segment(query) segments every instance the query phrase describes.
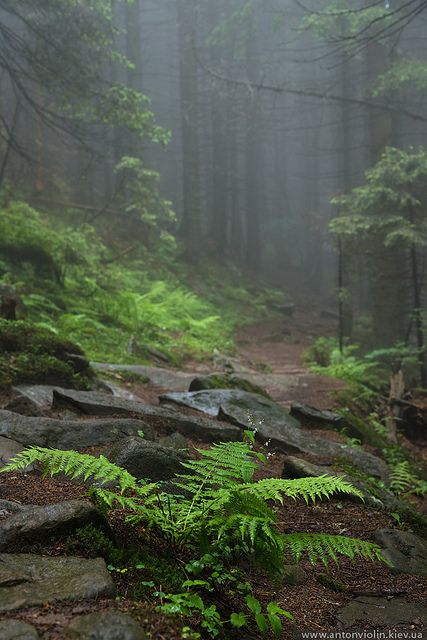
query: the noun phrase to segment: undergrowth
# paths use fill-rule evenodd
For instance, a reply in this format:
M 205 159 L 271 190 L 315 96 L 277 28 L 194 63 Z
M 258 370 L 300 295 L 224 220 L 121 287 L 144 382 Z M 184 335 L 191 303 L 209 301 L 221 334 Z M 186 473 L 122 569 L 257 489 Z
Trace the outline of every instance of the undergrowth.
M 265 313 L 267 301 L 278 293 L 249 291 L 239 274 L 211 264 L 203 265 L 204 274 L 197 274 L 179 258 L 178 250 L 172 237 L 155 247 L 137 246 L 128 256 L 121 246 L 106 246 L 94 228 L 87 224 L 72 224 L 72 212 L 66 212 L 61 216 L 50 217 L 35 210 L 26 204 L 18 202 L 0 210 L 0 295 L 2 285 L 13 285 L 22 303 L 19 307 L 20 317 L 56 332 L 60 336 L 78 343 L 92 360 L 112 361 L 117 363 L 142 362 L 151 359 L 147 346 L 158 349 L 176 363 L 184 356 L 197 357 L 233 349 L 232 333 L 236 324 L 251 320 L 261 313 Z
M 326 565 L 330 560 L 337 562 L 340 555 L 350 558 L 382 559 L 380 548 L 375 544 L 342 536 L 301 532 L 288 534 L 281 531 L 274 503 L 283 503 L 284 497 L 303 500 L 307 503 L 329 498 L 338 492 L 362 498 L 360 491 L 340 477 L 327 476 L 289 480 L 277 478 L 254 479 L 258 461 L 266 462 L 265 457 L 252 449 L 253 434 L 248 432 L 246 441 L 216 444 L 207 450 L 196 450 L 199 457 L 182 464 L 187 471 L 175 477 L 174 482 L 165 488 L 159 483 L 140 481 L 102 456 L 96 458 L 86 454 L 35 447 L 25 450 L 3 469 L 7 472 L 24 469 L 30 464 L 41 463 L 45 474 L 63 474 L 81 481 L 92 480 L 90 495 L 103 510 L 118 508 L 131 512 L 126 519 L 128 523 L 140 526 L 148 538 L 161 538 L 172 557 L 180 558 L 191 553 L 194 559 L 186 565 L 187 578 L 178 593 L 170 593 L 157 589 L 152 595 L 160 600 L 160 610 L 187 618 L 196 617 L 204 635 L 190 637 L 216 637 L 223 629 L 245 627 L 253 621 L 263 634 L 270 630 L 280 636 L 283 617 L 293 617 L 273 601 L 264 610 L 247 585 L 242 584 L 227 567 L 241 559 L 254 560 L 266 571 L 280 573 L 286 558 L 298 562 L 304 555 L 314 564 L 320 562 Z M 218 609 L 213 595 L 224 582 L 228 590 L 231 584 L 235 593 L 240 591 L 241 608 L 225 618 Z M 116 486 L 115 490 L 102 486 L 108 482 Z M 144 580 L 146 587 L 152 586 L 149 580 Z M 103 539 L 101 545 L 109 547 Z

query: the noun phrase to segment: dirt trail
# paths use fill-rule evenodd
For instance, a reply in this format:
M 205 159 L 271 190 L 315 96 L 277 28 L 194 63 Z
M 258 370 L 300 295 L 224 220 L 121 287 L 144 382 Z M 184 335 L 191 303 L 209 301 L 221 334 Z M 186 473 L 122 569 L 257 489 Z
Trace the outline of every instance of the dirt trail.
M 295 402 L 308 403 L 322 409 L 330 408 L 333 403 L 332 392 L 344 386 L 340 381 L 310 373 L 304 361 L 304 353 L 317 337 L 335 335 L 335 319 L 323 311 L 311 309 L 298 309 L 293 316 L 270 320 L 240 330 L 237 335 L 238 353 L 238 361 L 242 364 L 244 373 L 249 373 L 254 382 L 267 389 L 275 401 L 286 406 Z

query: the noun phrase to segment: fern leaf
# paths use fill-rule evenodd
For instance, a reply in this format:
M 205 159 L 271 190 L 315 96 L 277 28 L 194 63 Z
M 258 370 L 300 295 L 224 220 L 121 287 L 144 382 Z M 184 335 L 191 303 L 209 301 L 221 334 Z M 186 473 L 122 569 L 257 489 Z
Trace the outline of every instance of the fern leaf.
M 183 465 L 191 471 L 193 475 L 203 478 L 203 482 L 211 484 L 230 485 L 252 478 L 256 467 L 255 454 L 247 443 L 241 442 L 232 442 L 228 443 L 221 443 L 213 445 L 210 450 L 197 450 L 201 457 L 201 460 L 192 460 Z
M 318 499 L 329 498 L 334 494 L 339 492 L 357 496 L 363 500 L 363 494 L 349 483 L 340 477 L 330 476 L 325 475 L 318 477 L 308 477 L 290 480 L 275 478 L 269 478 L 261 480 L 253 484 L 245 485 L 245 490 L 254 494 L 264 500 L 275 500 L 283 503 L 283 495 L 294 499 L 301 498 L 308 502 L 314 502 Z
M 111 482 L 116 484 L 123 494 L 128 489 L 137 490 L 140 486 L 135 478 L 127 471 L 110 462 L 102 455 L 97 458 L 87 454 L 82 454 L 75 451 L 66 451 L 37 447 L 32 447 L 21 452 L 0 471 L 5 472 L 23 469 L 34 463 L 41 463 L 45 474 L 55 475 L 62 473 L 74 479 L 79 478 L 86 480 L 90 478 L 104 483 Z
M 380 547 L 376 544 L 361 540 L 347 537 L 322 534 L 293 533 L 283 535 L 284 548 L 288 550 L 295 561 L 298 562 L 304 554 L 307 555 L 311 563 L 315 564 L 320 561 L 325 564 L 331 559 L 336 562 L 338 555 L 343 555 L 351 559 L 358 557 L 371 560 L 380 560 L 384 561 Z

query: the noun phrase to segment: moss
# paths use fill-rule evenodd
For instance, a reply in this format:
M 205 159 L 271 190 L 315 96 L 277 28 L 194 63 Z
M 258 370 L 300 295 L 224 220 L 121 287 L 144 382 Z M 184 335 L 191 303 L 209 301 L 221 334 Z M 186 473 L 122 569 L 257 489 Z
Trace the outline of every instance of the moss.
M 48 329 L 22 321 L 9 321 L 0 319 L 0 388 L 8 388 L 14 384 L 25 383 L 65 384 L 80 388 L 88 388 L 93 375 L 86 362 L 82 350 L 75 344 L 62 340 L 54 333 Z

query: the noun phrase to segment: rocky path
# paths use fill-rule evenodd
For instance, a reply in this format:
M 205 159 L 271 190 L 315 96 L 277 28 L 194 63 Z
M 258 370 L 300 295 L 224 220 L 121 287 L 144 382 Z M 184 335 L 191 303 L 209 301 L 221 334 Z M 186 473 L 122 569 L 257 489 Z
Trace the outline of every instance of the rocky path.
M 160 367 L 152 367 L 133 365 L 117 365 L 96 363 L 95 367 L 101 371 L 119 374 L 124 371 L 146 377 L 149 381 L 148 385 L 129 384 L 136 395 L 148 401 L 157 401 L 157 395 L 167 391 L 187 391 L 191 381 L 197 376 L 218 373 L 234 374 L 267 390 L 274 401 L 285 407 L 290 407 L 295 402 L 311 404 L 321 409 L 329 409 L 333 403 L 333 392 L 343 387 L 342 382 L 310 373 L 304 361 L 304 353 L 317 337 L 335 335 L 336 320 L 328 310 L 312 309 L 298 309 L 291 315 L 264 321 L 240 330 L 236 335 L 237 352 L 233 357 L 220 354 L 215 354 L 210 362 L 191 362 L 186 364 L 181 372 Z
M 345 534 L 380 543 L 393 569 L 377 563 L 343 561 L 338 567 L 314 568 L 304 561 L 299 567 L 291 567 L 279 587 L 259 575 L 253 576 L 256 596 L 264 602 L 274 600 L 295 615 L 296 623 L 285 627 L 283 639 L 294 637 L 296 629 L 327 630 L 389 628 L 421 630 L 427 627 L 427 611 L 421 602 L 427 591 L 427 542 L 409 530 L 422 522 L 411 505 L 401 502 L 387 490 L 389 471 L 378 448 L 365 433 L 354 434 L 364 441 L 364 447 L 353 447 L 339 431 L 345 426 L 340 415 L 323 411 L 331 406 L 330 392 L 342 385 L 310 374 L 303 364 L 303 353 L 313 337 L 329 334 L 332 320 L 320 311 L 310 315 L 301 310 L 292 315 L 243 329 L 238 336 L 238 354 L 234 359 L 217 354 L 210 364 L 189 363 L 184 371 L 178 372 L 161 368 L 96 365 L 100 372 L 110 373 L 96 391 L 87 392 L 46 386 L 20 386 L 0 406 L 0 457 L 3 462 L 27 445 L 37 445 L 103 454 L 138 477 L 170 482 L 188 457 L 187 447 L 242 438 L 242 429 L 253 428 L 260 446 L 267 446 L 270 461 L 263 473 L 289 478 L 342 473 L 364 493 L 365 505 L 338 498 L 318 505 L 299 505 L 288 499 L 277 514 L 283 530 Z M 129 549 L 141 544 L 149 562 L 152 553 L 158 565 L 160 545 L 156 543 L 151 551 L 135 529 L 124 526 L 122 513 L 114 511 L 107 520 L 85 497 L 85 487 L 63 479 L 42 478 L 37 469 L 0 475 L 0 640 L 34 639 L 115 640 L 181 640 L 178 622 L 157 614 L 153 598 L 134 599 L 139 576 L 106 568 L 109 547 L 120 544 Z M 206 375 L 228 373 L 267 389 L 273 399 L 241 389 L 206 389 Z M 82 526 L 101 530 L 104 547 L 94 548 L 93 537 L 79 538 Z M 314 412 L 289 409 L 295 402 L 312 404 L 319 410 Z M 123 370 L 146 378 L 128 382 Z M 199 391 L 188 391 L 190 383 Z

